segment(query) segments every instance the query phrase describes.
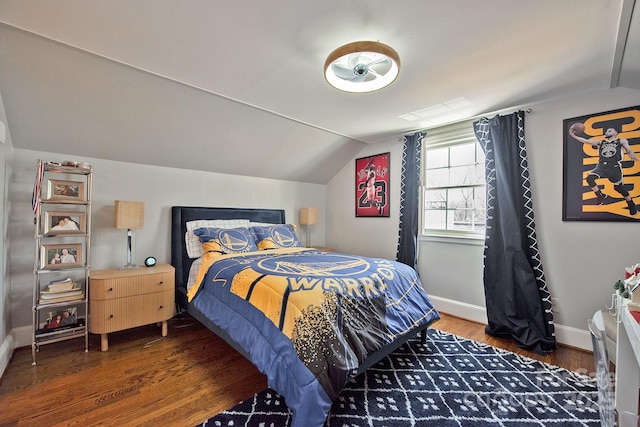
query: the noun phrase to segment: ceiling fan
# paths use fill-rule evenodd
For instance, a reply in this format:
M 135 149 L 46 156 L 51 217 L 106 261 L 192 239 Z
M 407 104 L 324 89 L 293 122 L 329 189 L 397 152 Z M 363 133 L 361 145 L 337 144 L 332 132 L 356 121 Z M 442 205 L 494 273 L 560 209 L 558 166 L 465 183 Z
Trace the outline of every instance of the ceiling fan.
M 378 42 L 354 42 L 338 48 L 329 55 L 325 63 L 325 77 L 327 82 L 338 89 L 350 92 L 368 92 L 380 89 L 392 83 L 398 76 L 400 63 L 398 53 L 390 47 Z

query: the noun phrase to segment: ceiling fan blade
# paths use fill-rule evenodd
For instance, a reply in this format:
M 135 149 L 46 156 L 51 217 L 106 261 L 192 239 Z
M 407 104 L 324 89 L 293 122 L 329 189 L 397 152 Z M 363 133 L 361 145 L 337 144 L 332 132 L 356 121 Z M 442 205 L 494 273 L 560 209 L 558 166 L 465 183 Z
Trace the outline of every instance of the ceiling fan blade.
M 337 64 L 333 64 L 332 69 L 335 75 L 343 79 L 351 80 L 354 76 L 354 72 L 353 69 L 343 67 Z
M 384 76 L 384 73 L 380 73 L 375 70 L 376 69 L 370 68 L 368 74 L 368 75 L 372 76 L 371 80 L 372 79 L 380 78 Z
M 378 62 L 374 64 L 370 64 L 369 67 L 369 72 L 374 72 L 380 75 L 384 75 L 388 73 L 390 70 L 392 65 L 389 60 L 385 62 Z
M 377 79 L 382 77 L 382 76 L 374 72 L 371 72 L 371 69 L 370 71 L 366 76 L 364 80 L 366 82 L 373 81 Z
M 389 58 L 385 57 L 381 57 L 367 64 L 369 67 L 381 64 L 389 64 L 390 62 Z

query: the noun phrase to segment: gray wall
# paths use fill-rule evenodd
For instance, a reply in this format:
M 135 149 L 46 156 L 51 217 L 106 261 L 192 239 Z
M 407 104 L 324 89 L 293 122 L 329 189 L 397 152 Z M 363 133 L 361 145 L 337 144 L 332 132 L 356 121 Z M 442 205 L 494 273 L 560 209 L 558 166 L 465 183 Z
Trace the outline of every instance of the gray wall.
M 324 243 L 325 186 L 321 185 L 204 172 L 77 157 L 28 150 L 16 149 L 14 159 L 10 193 L 12 221 L 11 236 L 11 298 L 12 312 L 11 325 L 14 330 L 19 330 L 18 344 L 24 345 L 24 334 L 30 333 L 33 280 L 34 241 L 33 218 L 31 207 L 32 191 L 38 159 L 60 162 L 66 160 L 90 162 L 94 167 L 92 207 L 91 265 L 93 269 L 113 268 L 126 264 L 126 231 L 113 229 L 114 201 L 118 199 L 141 201 L 145 202 L 145 229 L 135 231 L 135 263 L 141 264 L 146 256 L 154 255 L 160 263 L 170 263 L 170 207 L 174 205 L 271 208 L 285 209 L 287 222 L 298 224 L 298 212 L 301 207 L 319 207 L 320 224 L 312 228 L 311 238 L 314 244 L 320 245 Z M 304 242 L 304 228 L 298 228 L 299 238 Z
M 12 168 L 12 161 L 13 149 L 1 94 L 0 95 L 0 121 L 5 124 L 6 132 L 6 139 L 4 144 L 0 142 L 0 189 L 0 231 L 2 234 L 2 239 L 0 239 L 0 374 L 2 373 L 9 360 L 13 350 L 12 336 L 10 334 L 12 326 L 11 320 L 10 291 L 11 282 L 10 280 L 9 257 L 10 250 L 9 229 L 9 213 L 10 205 L 8 199 L 9 184 Z
M 555 320 L 561 331 L 586 330 L 586 320 L 593 311 L 609 304 L 613 283 L 623 275 L 624 267 L 640 262 L 638 246 L 639 224 L 619 222 L 562 222 L 563 119 L 596 113 L 640 104 L 640 91 L 622 88 L 617 88 L 530 106 L 534 110 L 526 116 L 526 139 L 533 194 L 537 232 L 547 283 L 553 297 L 557 299 Z M 391 218 L 354 218 L 354 167 L 352 163 L 335 176 L 327 186 L 327 245 L 351 252 L 386 257 L 395 257 L 397 238 L 402 143 L 397 140 L 368 147 L 357 157 L 390 151 L 392 159 L 391 182 Z M 436 296 L 441 308 L 443 301 L 453 300 L 457 305 L 484 310 L 484 296 L 482 276 L 483 246 L 425 239 L 421 241 L 419 255 L 419 271 L 425 286 L 431 295 Z

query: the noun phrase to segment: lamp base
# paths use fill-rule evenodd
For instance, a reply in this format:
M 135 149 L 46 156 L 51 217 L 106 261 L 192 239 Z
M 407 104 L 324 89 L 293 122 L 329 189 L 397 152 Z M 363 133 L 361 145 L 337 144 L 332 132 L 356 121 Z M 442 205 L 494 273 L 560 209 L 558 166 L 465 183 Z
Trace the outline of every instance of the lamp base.
M 129 269 L 138 268 L 138 266 L 132 262 L 133 258 L 133 239 L 132 230 L 128 228 L 127 233 L 127 262 L 128 263 L 123 266 L 118 268 L 120 270 L 124 270 Z
M 118 270 L 124 270 L 129 269 L 140 268 L 135 264 L 126 264 L 126 265 L 119 267 Z

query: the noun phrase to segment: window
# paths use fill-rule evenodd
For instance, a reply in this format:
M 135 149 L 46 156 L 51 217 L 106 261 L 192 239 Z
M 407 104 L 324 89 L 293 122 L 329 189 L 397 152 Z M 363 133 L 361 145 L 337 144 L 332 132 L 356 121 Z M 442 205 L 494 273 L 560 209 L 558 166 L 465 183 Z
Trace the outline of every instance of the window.
M 484 162 L 484 154 L 473 132 L 473 121 L 467 121 L 429 130 L 423 142 L 422 183 L 421 189 L 422 199 L 422 234 L 479 237 L 484 237 L 486 217 L 486 192 Z

